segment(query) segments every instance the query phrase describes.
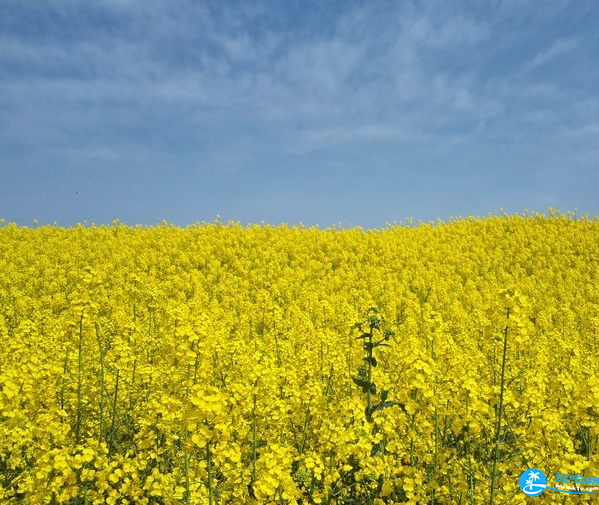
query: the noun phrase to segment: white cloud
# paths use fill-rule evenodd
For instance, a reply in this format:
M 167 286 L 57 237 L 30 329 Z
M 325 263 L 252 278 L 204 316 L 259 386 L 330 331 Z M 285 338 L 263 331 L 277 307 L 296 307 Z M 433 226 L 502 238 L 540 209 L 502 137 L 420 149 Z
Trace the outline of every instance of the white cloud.
M 531 71 L 548 63 L 553 60 L 576 50 L 579 45 L 579 40 L 572 38 L 567 38 L 565 39 L 558 39 L 547 49 L 537 54 L 525 67 L 527 71 Z
M 286 3 L 253 2 L 235 6 L 222 2 L 109 1 L 92 7 L 105 13 L 96 25 L 78 31 L 77 20 L 89 18 L 89 4 L 72 0 L 50 1 L 73 25 L 68 40 L 61 38 L 60 26 L 47 29 L 53 34 L 43 39 L 6 31 L 0 38 L 0 64 L 5 70 L 0 85 L 0 102 L 10 113 L 0 120 L 0 143 L 26 145 L 28 150 L 13 159 L 34 158 L 41 167 L 44 156 L 78 165 L 117 164 L 119 159 L 138 167 L 182 165 L 231 174 L 271 159 L 284 160 L 302 157 L 350 166 L 361 160 L 377 158 L 378 166 L 395 166 L 400 162 L 427 167 L 472 166 L 481 160 L 508 164 L 519 156 L 544 162 L 543 143 L 550 139 L 565 159 L 574 146 L 588 143 L 597 129 L 589 103 L 597 103 L 595 92 L 577 93 L 578 80 L 559 80 L 557 63 L 583 50 L 584 35 L 564 33 L 555 39 L 541 38 L 533 29 L 509 31 L 510 20 L 517 24 L 526 16 L 540 33 L 549 14 L 534 6 L 510 3 L 510 8 L 495 10 L 496 2 L 485 3 L 485 8 L 469 10 L 462 3 L 402 2 L 339 3 L 337 16 L 329 16 L 326 26 L 307 3 L 297 19 L 287 19 Z

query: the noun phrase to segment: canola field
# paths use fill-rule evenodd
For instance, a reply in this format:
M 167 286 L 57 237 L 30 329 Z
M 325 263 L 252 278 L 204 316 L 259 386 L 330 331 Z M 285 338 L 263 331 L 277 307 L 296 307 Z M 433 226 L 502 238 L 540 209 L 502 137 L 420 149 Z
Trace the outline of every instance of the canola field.
M 520 489 L 519 476 L 530 467 L 542 470 L 553 488 L 558 474 L 586 484 L 599 474 L 599 221 L 551 211 L 550 215 L 507 215 L 371 230 L 210 223 L 181 228 L 168 225 L 130 227 L 126 225 L 28 228 L 4 223 L 0 228 L 0 504 L 53 504 L 458 504 L 591 503 L 599 497 L 546 491 L 530 499 Z

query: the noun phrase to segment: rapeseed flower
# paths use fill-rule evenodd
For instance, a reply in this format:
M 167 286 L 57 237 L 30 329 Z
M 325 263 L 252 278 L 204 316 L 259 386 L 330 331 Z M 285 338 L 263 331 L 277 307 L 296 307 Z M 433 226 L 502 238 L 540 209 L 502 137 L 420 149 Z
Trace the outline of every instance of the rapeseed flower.
M 218 504 L 319 503 L 487 503 L 493 466 L 495 502 L 518 503 L 518 475 L 530 466 L 570 475 L 599 475 L 599 373 L 593 365 L 599 359 L 599 264 L 599 222 L 555 213 L 548 217 L 540 215 L 459 219 L 443 224 L 373 230 L 203 224 L 184 229 L 166 225 L 154 227 L 96 226 L 22 228 L 2 222 L 0 235 L 0 499 L 2 503 Z M 398 405 L 365 413 L 365 395 L 352 379 L 364 365 L 364 351 L 352 327 L 370 306 L 395 332 L 371 369 L 371 382 Z M 546 504 L 551 497 L 545 494 L 535 499 Z

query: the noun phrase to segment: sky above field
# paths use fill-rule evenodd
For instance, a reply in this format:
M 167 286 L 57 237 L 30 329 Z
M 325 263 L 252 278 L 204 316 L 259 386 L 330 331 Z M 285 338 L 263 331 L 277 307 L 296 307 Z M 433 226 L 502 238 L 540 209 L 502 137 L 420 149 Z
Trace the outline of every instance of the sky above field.
M 594 0 L 351 1 L 303 0 L 224 1 L 145 0 L 1 0 L 0 13 L 0 217 L 24 225 L 53 223 L 72 227 L 76 222 L 154 224 L 164 220 L 181 226 L 216 219 L 255 223 L 380 227 L 412 217 L 415 222 L 500 212 L 546 211 L 548 207 L 599 215 L 599 4 Z

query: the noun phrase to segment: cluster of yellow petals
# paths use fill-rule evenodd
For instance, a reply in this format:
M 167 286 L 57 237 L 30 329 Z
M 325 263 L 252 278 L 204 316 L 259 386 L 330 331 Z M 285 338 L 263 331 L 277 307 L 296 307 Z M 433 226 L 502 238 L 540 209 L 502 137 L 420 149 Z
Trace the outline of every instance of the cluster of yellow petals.
M 0 504 L 198 504 L 415 503 L 443 504 L 488 502 L 498 413 L 503 342 L 507 334 L 505 385 L 495 488 L 496 503 L 526 503 L 517 481 L 526 468 L 542 468 L 550 482 L 556 473 L 599 475 L 599 221 L 556 213 L 460 219 L 442 223 L 369 230 L 205 223 L 187 227 L 78 226 L 71 228 L 0 225 Z M 365 395 L 352 381 L 365 355 L 353 326 L 369 307 L 377 307 L 395 334 L 388 347 L 376 348 L 372 381 L 397 404 L 375 412 L 369 420 L 365 413 Z M 563 503 L 582 503 L 592 498 L 562 496 Z M 555 496 L 547 492 L 534 500 L 549 504 Z

